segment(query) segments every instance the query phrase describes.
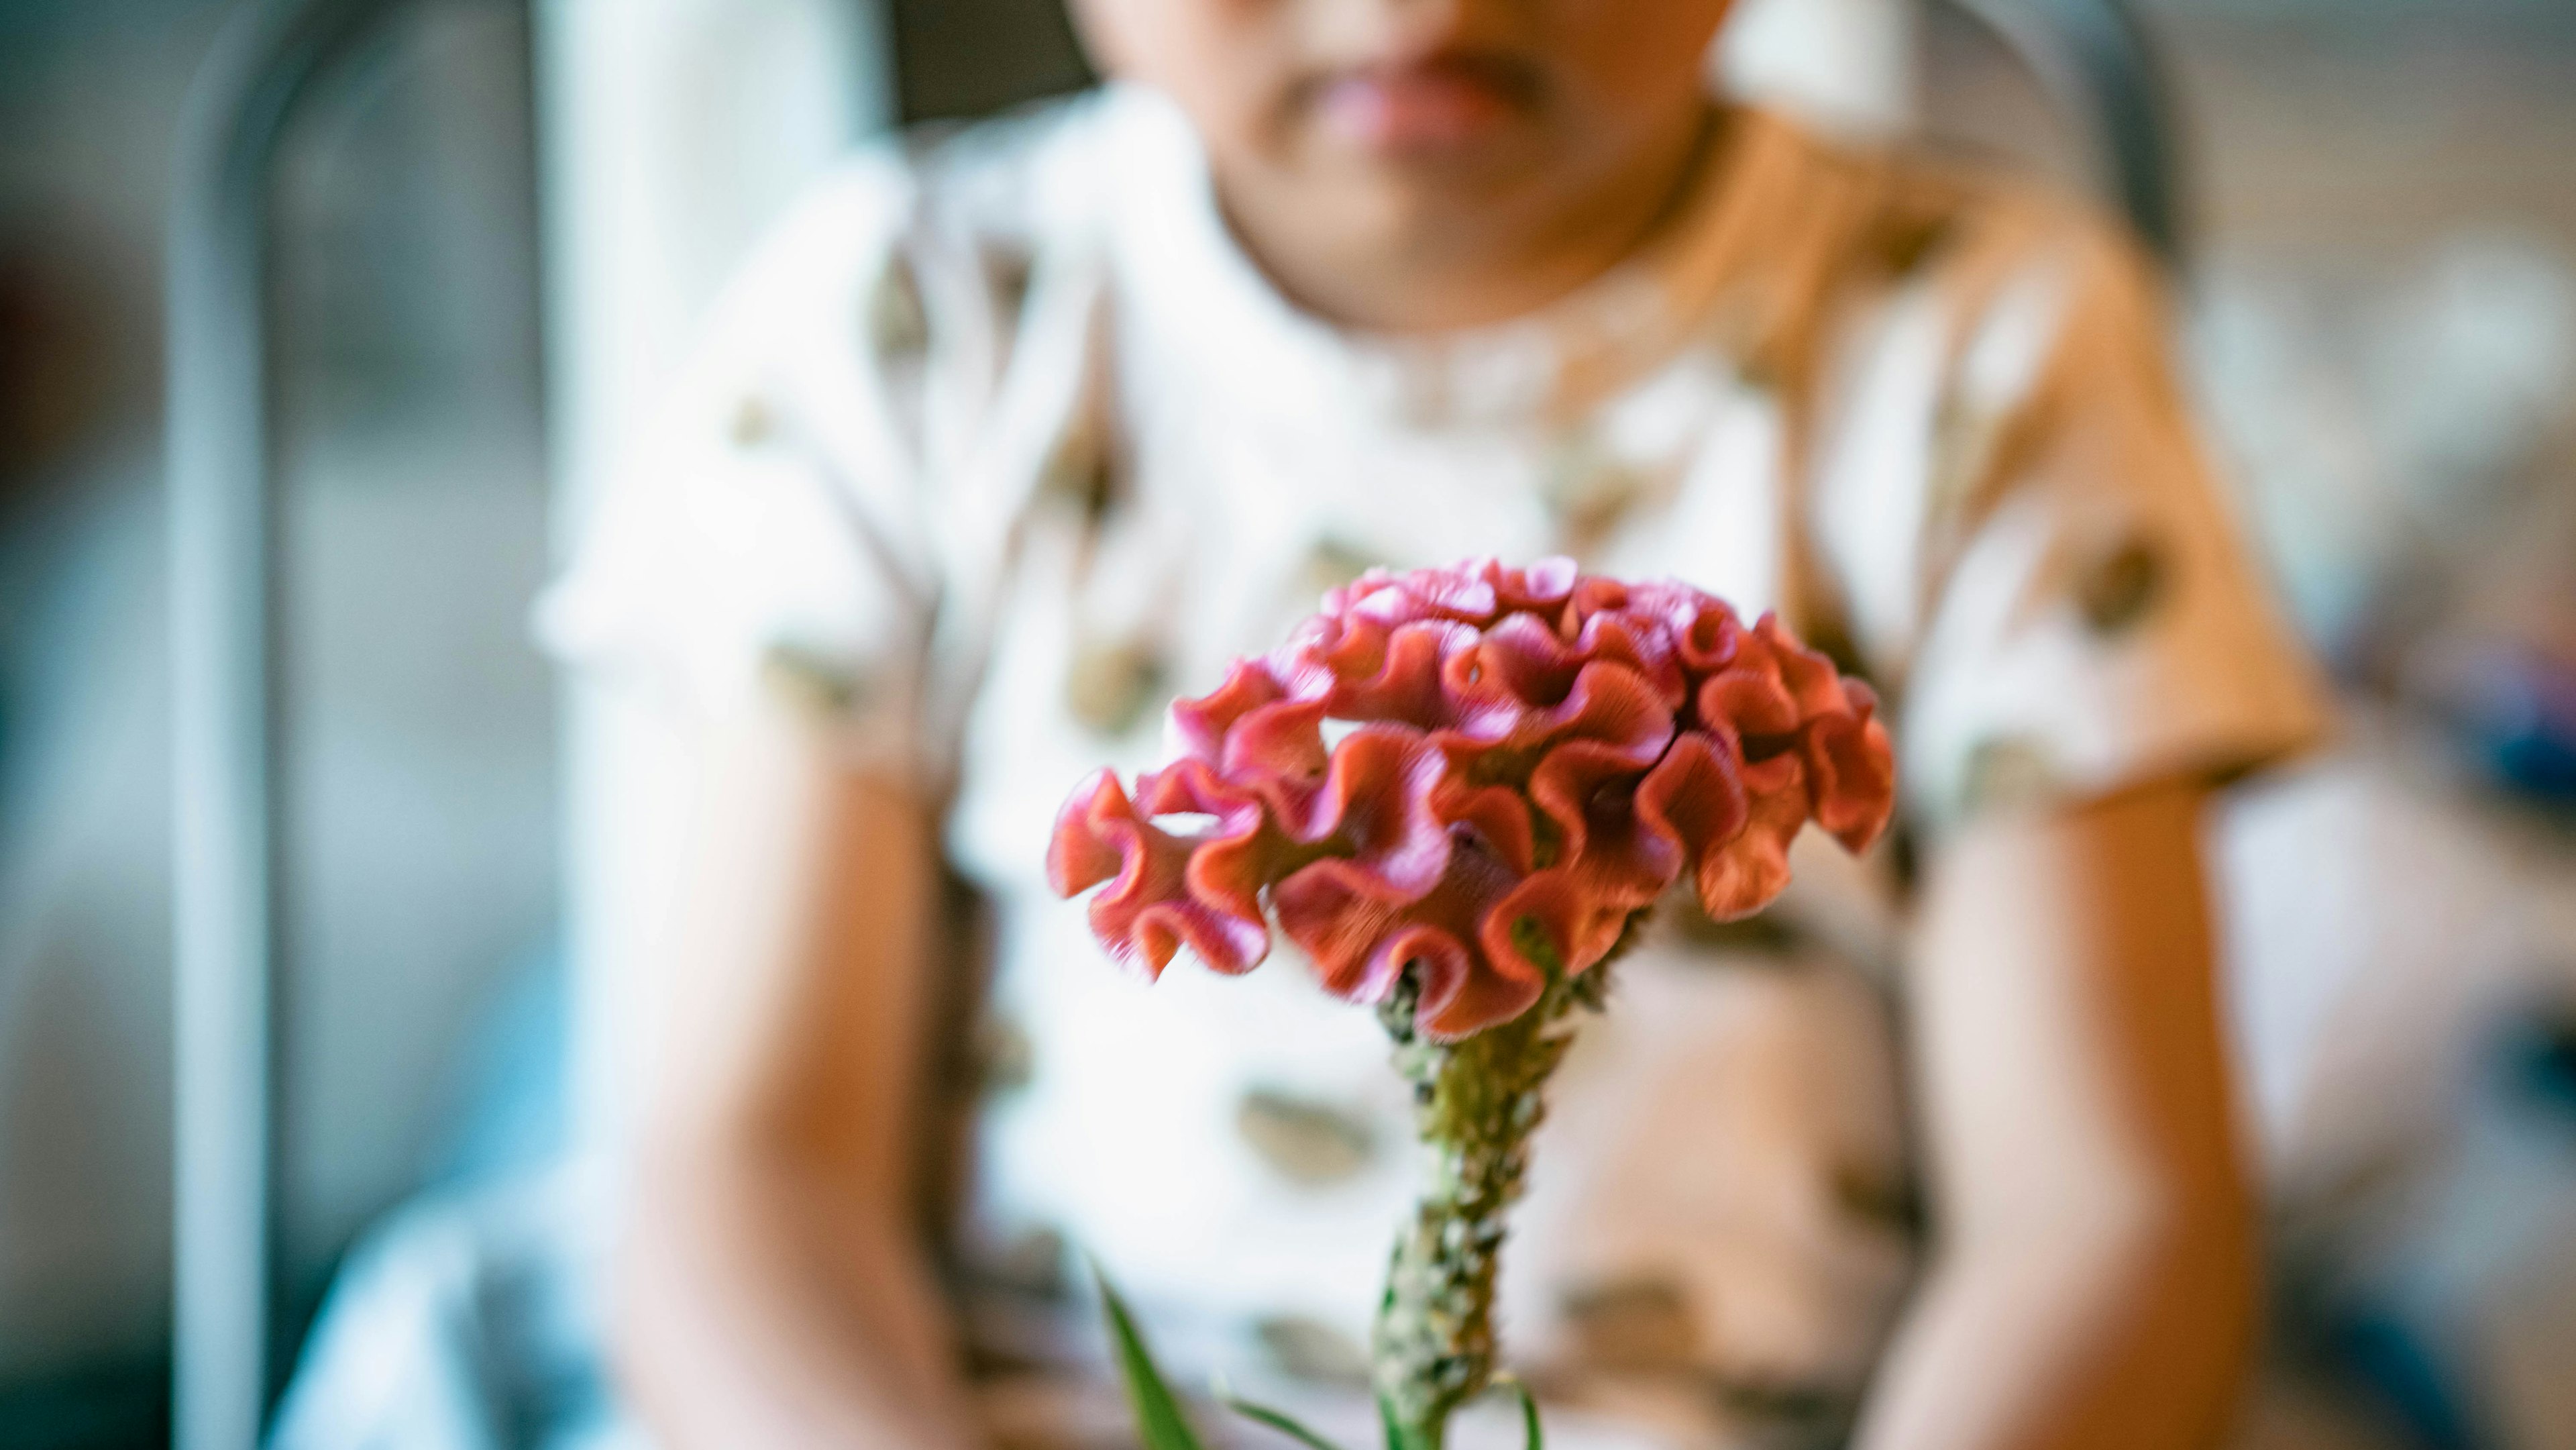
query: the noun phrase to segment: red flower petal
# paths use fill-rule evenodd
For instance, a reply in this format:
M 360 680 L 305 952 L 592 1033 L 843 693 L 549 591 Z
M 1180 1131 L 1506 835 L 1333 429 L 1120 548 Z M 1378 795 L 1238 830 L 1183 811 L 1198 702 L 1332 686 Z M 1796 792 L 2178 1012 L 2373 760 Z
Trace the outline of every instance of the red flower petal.
M 1452 713 L 1442 685 L 1442 665 L 1450 653 L 1475 647 L 1479 636 L 1470 626 L 1442 620 L 1406 622 L 1393 628 L 1372 672 L 1336 672 L 1338 683 L 1327 698 L 1331 715 L 1344 719 L 1403 722 L 1427 730 L 1448 725 Z
M 1532 774 L 1529 796 L 1558 828 L 1566 856 L 1579 855 L 1591 845 L 1594 824 L 1605 819 L 1624 828 L 1638 782 L 1645 774 L 1632 753 L 1598 741 L 1569 741 L 1550 751 Z M 1680 868 L 1677 854 L 1671 870 Z
M 1686 872 L 1714 917 L 1758 911 L 1787 883 L 1789 843 L 1811 818 L 1856 851 L 1883 830 L 1894 802 L 1893 755 L 1872 694 L 1766 615 L 1748 630 L 1730 607 L 1684 584 L 1583 577 L 1561 559 L 1518 570 L 1483 560 L 1400 576 L 1375 571 L 1325 596 L 1322 610 L 1266 660 L 1239 662 L 1219 690 L 1173 709 L 1183 758 L 1138 780 L 1133 802 L 1106 772 L 1088 779 L 1061 813 L 1047 854 L 1050 884 L 1067 895 L 1107 884 L 1090 905 L 1092 929 L 1113 952 L 1155 973 L 1185 944 L 1219 970 L 1246 970 L 1266 951 L 1265 906 L 1311 956 L 1330 991 L 1378 1001 L 1409 965 L 1422 985 L 1417 1020 L 1433 1036 L 1452 1040 L 1519 1015 L 1543 992 L 1547 971 L 1524 948 L 1533 932 L 1564 971 L 1585 971 L 1615 947 L 1630 920 Z M 1327 751 L 1326 718 L 1358 726 Z M 1172 830 L 1182 815 L 1204 818 L 1198 829 Z
M 1516 1018 L 1537 1003 L 1545 988 L 1544 977 L 1532 975 L 1517 961 L 1478 959 L 1463 951 L 1425 959 L 1416 1023 L 1434 1041 L 1453 1042 Z
M 1256 709 L 1281 699 L 1286 691 L 1262 662 L 1247 659 L 1234 662 L 1222 687 L 1206 696 L 1176 701 L 1171 707 L 1171 720 L 1184 752 L 1191 757 L 1212 763 L 1223 761 L 1225 741 L 1234 724 Z
M 1297 869 L 1274 888 L 1273 897 L 1282 930 L 1313 962 L 1323 986 L 1348 1000 L 1375 1002 L 1383 997 L 1403 963 L 1379 960 L 1378 947 L 1404 918 L 1405 910 L 1416 898 L 1390 889 L 1384 879 L 1346 859 L 1326 858 Z
M 1695 680 L 1731 666 L 1742 649 L 1745 631 L 1736 612 L 1721 602 L 1709 598 L 1691 609 L 1687 619 L 1675 630 L 1675 646 L 1685 668 Z
M 1703 854 L 1694 881 L 1705 911 L 1712 921 L 1725 922 L 1749 917 L 1769 905 L 1789 883 L 1788 849 L 1808 817 L 1806 794 L 1799 756 L 1789 755 L 1745 767 L 1744 777 L 1749 794 L 1747 824 L 1733 839 Z
M 1124 834 L 1110 834 L 1119 823 L 1132 824 L 1136 816 L 1114 772 L 1103 769 L 1086 778 L 1060 810 L 1045 862 L 1050 888 L 1067 898 L 1115 877 L 1122 870 Z
M 1524 928 L 1535 932 L 1570 975 L 1593 967 L 1616 943 L 1631 913 L 1652 901 L 1628 902 L 1603 897 L 1571 866 L 1559 866 L 1536 872 L 1487 913 L 1478 936 L 1486 956 L 1499 973 L 1519 981 L 1544 983 L 1545 965 L 1528 957 L 1515 935 Z
M 1122 960 L 1142 964 L 1148 975 L 1157 979 L 1179 946 L 1186 945 L 1208 968 L 1227 975 L 1240 975 L 1256 967 L 1266 957 L 1270 940 L 1266 923 L 1248 923 L 1185 901 L 1157 901 L 1129 912 L 1110 903 L 1105 893 L 1089 908 L 1093 932 Z
M 1571 690 L 1586 659 L 1534 615 L 1522 614 L 1509 617 L 1486 632 L 1468 667 L 1480 671 L 1476 680 L 1452 680 L 1453 691 L 1480 688 L 1501 694 L 1524 709 L 1560 703 Z
M 1489 562 L 1483 565 L 1463 565 L 1449 569 L 1425 569 L 1400 577 L 1398 584 L 1406 619 L 1452 619 L 1479 626 L 1493 620 L 1500 606 L 1492 575 L 1499 571 Z M 1370 613 L 1384 609 L 1392 621 L 1394 607 L 1384 602 L 1396 596 L 1382 593 L 1363 603 L 1355 612 Z
M 1818 823 L 1854 854 L 1865 850 L 1884 829 L 1893 813 L 1895 778 L 1892 744 L 1873 710 L 1865 707 L 1861 712 L 1822 715 L 1809 726 L 1802 748 L 1810 787 L 1812 812 Z
M 1187 758 L 1138 780 L 1138 802 L 1155 818 L 1185 813 L 1209 815 L 1215 821 L 1212 829 L 1185 839 L 1192 849 L 1183 884 L 1189 898 L 1244 922 L 1263 921 L 1259 892 L 1297 854 L 1273 826 L 1265 802 L 1256 794 L 1224 779 L 1202 762 Z
M 1255 781 L 1253 787 L 1271 803 L 1274 815 L 1291 841 L 1349 856 L 1355 867 L 1382 877 L 1388 891 L 1408 899 L 1427 892 L 1446 868 L 1450 836 L 1430 804 L 1444 773 L 1446 760 L 1427 736 L 1397 724 L 1373 724 L 1353 732 L 1333 751 L 1326 779 L 1320 789 L 1302 790 L 1281 781 Z
M 1320 728 L 1326 712 L 1324 701 L 1284 699 L 1256 706 L 1243 714 L 1226 734 L 1220 759 L 1224 770 L 1233 774 L 1256 773 L 1295 779 L 1320 777 L 1326 770 L 1328 759 Z
M 1555 556 L 1536 561 L 1525 569 L 1504 569 L 1499 571 L 1495 583 L 1500 608 L 1512 612 L 1549 612 L 1562 605 L 1580 578 L 1578 566 L 1569 558 Z
M 1453 828 L 1464 827 L 1519 875 L 1533 869 L 1535 847 L 1529 799 L 1517 789 L 1502 785 L 1474 786 L 1455 772 L 1445 772 L 1434 792 L 1431 804 L 1436 818 Z
M 1708 678 L 1700 687 L 1696 716 L 1705 728 L 1726 728 L 1747 742 L 1785 740 L 1795 735 L 1801 718 L 1797 703 L 1772 669 L 1756 668 L 1731 668 Z
M 1577 656 L 1587 661 L 1616 662 L 1627 666 L 1652 688 L 1668 709 L 1679 709 L 1688 697 L 1687 683 L 1670 629 L 1661 621 L 1641 612 L 1598 613 L 1584 622 L 1573 650 Z
M 1122 960 L 1139 965 L 1150 976 L 1159 976 L 1180 944 L 1190 945 L 1211 967 L 1222 972 L 1241 972 L 1256 964 L 1267 951 L 1267 929 L 1257 920 L 1244 922 L 1187 897 L 1185 879 L 1192 848 L 1189 842 L 1140 820 L 1124 828 L 1124 866 L 1118 878 L 1093 898 L 1087 911 L 1094 934 Z
M 1623 581 L 1605 576 L 1586 576 L 1580 579 L 1572 592 L 1561 629 L 1570 637 L 1578 631 L 1581 624 L 1600 611 L 1627 608 L 1631 597 L 1631 587 Z
M 1742 766 L 1731 737 L 1686 731 L 1642 782 L 1637 791 L 1637 815 L 1650 827 L 1669 831 L 1685 855 L 1694 874 L 1709 853 L 1730 844 L 1748 825 L 1750 804 L 1742 778 Z
M 1246 971 L 1267 953 L 1268 934 L 1254 895 L 1239 891 L 1192 889 L 1192 875 L 1222 868 L 1223 856 L 1202 861 L 1202 843 L 1164 830 L 1140 817 L 1113 777 L 1104 771 L 1062 811 L 1049 855 L 1050 882 L 1067 896 L 1107 879 L 1111 883 L 1090 902 L 1089 919 L 1094 933 L 1119 959 L 1138 964 L 1149 975 L 1159 975 L 1178 945 L 1187 944 L 1211 967 L 1226 972 Z M 1239 808 L 1233 818 L 1238 831 L 1246 828 Z
M 1757 623 L 1754 633 L 1770 652 L 1786 689 L 1797 703 L 1801 718 L 1849 709 L 1840 676 L 1831 660 L 1820 652 L 1812 650 L 1791 636 L 1775 615 L 1766 613 Z
M 1524 729 L 1528 743 L 1582 739 L 1614 745 L 1626 750 L 1641 770 L 1660 757 L 1675 731 L 1673 713 L 1638 672 L 1615 662 L 1587 664 L 1578 675 L 1573 690 L 1560 705 L 1538 714 Z

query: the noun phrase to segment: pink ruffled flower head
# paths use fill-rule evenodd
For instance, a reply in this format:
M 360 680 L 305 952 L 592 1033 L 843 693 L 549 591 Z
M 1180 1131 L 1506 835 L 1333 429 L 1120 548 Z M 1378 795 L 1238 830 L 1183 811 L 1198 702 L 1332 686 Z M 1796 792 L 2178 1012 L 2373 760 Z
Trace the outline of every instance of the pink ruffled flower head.
M 1540 998 L 1547 975 L 1532 946 L 1573 974 L 1601 962 L 1636 915 L 1686 876 L 1711 918 L 1731 921 L 1762 909 L 1787 885 L 1789 843 L 1811 818 L 1854 852 L 1876 839 L 1891 814 L 1895 770 L 1874 694 L 1765 616 L 1748 628 L 1726 603 L 1677 582 L 1622 583 L 1553 558 L 1521 571 L 1484 561 L 1396 576 L 1378 570 L 1339 590 L 1270 657 L 1238 661 L 1217 691 L 1172 707 L 1182 757 L 1136 779 L 1133 796 L 1105 769 L 1085 782 L 1061 811 L 1047 860 L 1052 887 L 1068 897 L 1108 882 L 1088 906 L 1091 928 L 1112 953 L 1157 976 L 1182 944 L 1219 972 L 1245 973 L 1267 955 L 1272 922 L 1311 957 L 1327 989 L 1360 1003 L 1383 1000 L 1408 964 L 1419 972 L 1419 1027 L 1449 1041 L 1515 1018 Z

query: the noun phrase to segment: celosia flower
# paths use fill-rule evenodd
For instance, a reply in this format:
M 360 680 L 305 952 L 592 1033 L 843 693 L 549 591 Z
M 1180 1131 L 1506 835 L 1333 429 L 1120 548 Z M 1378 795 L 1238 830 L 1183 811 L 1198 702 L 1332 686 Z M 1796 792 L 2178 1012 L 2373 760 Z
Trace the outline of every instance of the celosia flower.
M 1047 860 L 1052 886 L 1066 896 L 1109 882 L 1088 907 L 1092 930 L 1113 953 L 1157 976 L 1183 943 L 1218 972 L 1247 972 L 1267 954 L 1272 916 L 1338 996 L 1374 1004 L 1414 965 L 1422 1031 L 1448 1042 L 1516 1017 L 1539 999 L 1547 979 L 1531 943 L 1575 974 L 1610 954 L 1633 917 L 1686 875 L 1711 918 L 1730 921 L 1762 909 L 1787 884 L 1789 843 L 1811 818 L 1855 852 L 1878 836 L 1891 813 L 1894 765 L 1874 694 L 1765 616 L 1748 628 L 1726 603 L 1682 584 L 1583 576 L 1561 558 L 1519 571 L 1486 561 L 1395 576 L 1378 571 L 1332 594 L 1277 652 L 1237 662 L 1219 690 L 1172 707 L 1182 757 L 1137 779 L 1132 797 L 1108 770 L 1088 779 L 1061 812 Z

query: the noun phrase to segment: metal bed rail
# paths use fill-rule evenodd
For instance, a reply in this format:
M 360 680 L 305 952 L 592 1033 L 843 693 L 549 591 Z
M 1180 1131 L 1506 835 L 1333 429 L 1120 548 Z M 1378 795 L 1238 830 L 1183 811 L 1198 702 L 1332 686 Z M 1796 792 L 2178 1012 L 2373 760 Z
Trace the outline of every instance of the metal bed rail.
M 2187 257 L 2189 237 L 2178 126 L 2160 61 L 2131 0 L 1947 0 L 1993 30 L 2046 87 L 2065 111 L 2088 120 L 2112 197 L 2132 228 L 2169 267 L 2180 269 Z
M 169 238 L 167 512 L 173 705 L 175 1078 L 173 1440 L 183 1450 L 248 1450 L 259 1443 L 271 1384 L 274 964 L 279 944 L 278 529 L 271 436 L 270 213 L 273 164 L 292 119 L 334 61 L 411 0 L 262 0 L 233 14 L 185 101 Z

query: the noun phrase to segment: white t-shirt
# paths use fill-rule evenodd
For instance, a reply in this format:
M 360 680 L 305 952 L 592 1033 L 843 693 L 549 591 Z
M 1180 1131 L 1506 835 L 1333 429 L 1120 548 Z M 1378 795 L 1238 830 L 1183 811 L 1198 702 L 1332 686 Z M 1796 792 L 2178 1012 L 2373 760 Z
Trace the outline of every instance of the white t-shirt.
M 1644 254 L 1531 317 L 1450 335 L 1390 338 L 1342 332 L 1287 303 L 1232 242 L 1185 122 L 1152 93 L 1118 88 L 855 159 L 793 211 L 727 293 L 701 356 L 544 611 L 564 655 L 690 708 L 786 683 L 844 720 L 854 759 L 908 773 L 948 801 L 951 858 L 991 901 L 995 973 L 978 1039 L 993 1047 L 964 1240 L 997 1309 L 968 1315 L 1002 1361 L 1044 1365 L 1063 1242 L 1090 1252 L 1142 1307 L 1176 1361 L 1333 1384 L 1357 1367 L 1393 1227 L 1411 1197 L 1409 1103 L 1371 1014 L 1322 996 L 1285 949 L 1239 981 L 1179 966 L 1149 989 L 1113 969 L 1041 869 L 1053 814 L 1088 770 L 1160 764 L 1164 703 L 1215 686 L 1229 658 L 1273 646 L 1326 588 L 1365 567 L 1572 554 L 1593 572 L 1682 578 L 1752 611 L 1773 608 L 1881 686 L 1899 747 L 1905 840 L 1930 839 L 1977 809 L 2261 764 L 2317 733 L 2321 698 L 2243 555 L 2169 375 L 2154 277 L 2124 241 L 2074 208 L 1896 156 L 1837 151 L 1764 112 L 1732 111 L 1680 216 Z M 1832 1433 L 1854 1401 L 1909 1281 L 1918 1241 L 1891 1017 L 1902 844 L 1857 865 L 1802 849 L 1802 883 L 1774 927 L 1717 934 L 1673 905 L 1561 1077 L 1505 1270 L 1507 1354 L 1604 1403 L 1660 1405 L 1650 1419 Z

